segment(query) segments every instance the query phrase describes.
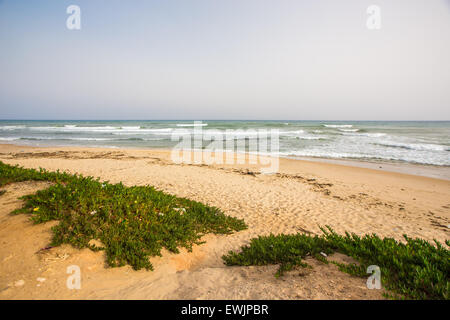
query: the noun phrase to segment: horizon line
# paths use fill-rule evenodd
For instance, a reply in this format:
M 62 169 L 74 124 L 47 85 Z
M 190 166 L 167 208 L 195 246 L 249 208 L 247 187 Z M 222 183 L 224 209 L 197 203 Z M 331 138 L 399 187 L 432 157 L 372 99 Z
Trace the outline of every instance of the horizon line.
M 0 119 L 0 121 L 256 121 L 260 122 L 264 121 L 285 122 L 297 122 L 301 121 L 318 122 L 328 121 L 331 122 L 450 122 L 450 118 L 449 120 L 360 120 L 346 120 L 316 119 L 312 120 L 292 119 Z

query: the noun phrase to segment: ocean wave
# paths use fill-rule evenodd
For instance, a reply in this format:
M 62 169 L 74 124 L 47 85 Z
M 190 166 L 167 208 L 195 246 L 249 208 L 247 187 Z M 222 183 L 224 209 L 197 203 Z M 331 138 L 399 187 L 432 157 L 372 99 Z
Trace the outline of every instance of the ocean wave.
M 22 129 L 26 127 L 22 125 L 8 125 L 6 126 L 0 126 L 0 130 L 6 130 L 8 131 Z
M 333 128 L 350 128 L 354 126 L 350 124 L 339 125 L 331 124 L 330 124 L 323 124 L 324 127 Z
M 385 133 L 360 133 L 359 135 L 370 137 L 376 138 L 381 137 L 387 136 L 387 134 Z
M 282 156 L 316 157 L 331 158 L 365 158 L 369 157 L 366 155 L 355 153 L 341 152 L 337 152 L 322 150 L 293 150 L 289 151 L 286 151 L 278 153 Z
M 64 128 L 82 131 L 85 130 L 138 130 L 142 127 L 138 126 L 121 126 L 117 127 L 109 126 L 90 126 L 86 127 L 75 125 L 64 125 Z M 62 128 L 57 126 L 58 127 L 32 127 L 35 128 L 48 128 L 55 129 Z
M 341 128 L 337 130 L 340 130 L 338 131 L 347 132 L 357 132 L 361 129 L 343 129 Z
M 120 127 L 106 126 L 79 127 L 75 125 L 67 125 L 63 126 L 46 126 L 32 127 L 28 127 L 29 130 L 42 131 L 73 131 L 80 132 L 85 131 L 96 132 L 109 131 L 120 130 Z
M 42 133 L 49 132 L 56 134 L 79 133 L 93 133 L 121 135 L 132 134 L 146 134 L 150 133 L 159 134 L 165 134 L 169 133 L 175 129 L 171 128 L 166 128 L 144 129 L 138 126 L 131 126 L 115 127 L 111 126 L 81 127 L 71 125 L 67 125 L 63 127 L 43 127 L 27 127 L 32 132 L 38 132 Z
M 326 139 L 322 137 L 310 136 L 298 136 L 295 138 L 303 140 L 326 140 Z
M 309 157 L 318 158 L 341 159 L 350 159 L 374 161 L 396 161 L 426 165 L 450 166 L 450 162 L 448 159 L 441 157 L 431 157 L 427 155 L 421 157 L 417 155 L 406 155 L 382 154 L 367 154 L 347 152 L 338 152 L 323 150 L 312 149 L 310 150 L 304 149 L 306 150 L 295 150 L 280 152 L 277 155 L 284 157 Z
M 269 130 L 259 131 L 262 129 L 229 129 L 225 130 L 215 129 L 210 129 L 198 131 L 194 131 L 193 129 L 177 129 L 172 132 L 180 135 L 187 134 L 191 134 L 198 133 L 204 135 L 213 135 L 220 136 L 218 135 L 229 136 L 240 136 L 244 137 L 253 136 L 261 136 L 266 132 L 268 136 L 272 133 L 278 133 L 279 136 L 297 136 L 305 133 L 304 130 L 280 131 L 282 130 L 274 131 Z
M 203 127 L 204 126 L 208 126 L 208 124 L 206 123 L 192 123 L 194 124 L 190 123 L 192 124 L 176 124 L 177 127 L 194 127 L 199 126 Z
M 132 130 L 130 129 L 117 131 L 111 132 L 113 135 L 131 135 L 135 134 L 139 135 L 146 134 L 161 135 L 165 135 L 169 134 L 175 130 L 172 128 L 162 128 L 160 129 L 142 129 Z
M 409 150 L 424 151 L 450 151 L 449 147 L 443 145 L 431 144 L 408 143 L 406 143 L 396 142 L 382 141 L 384 142 L 374 143 L 374 145 L 377 145 L 385 147 L 397 148 Z
M 139 126 L 123 126 L 119 128 L 122 130 L 146 130 L 144 129 L 143 129 Z
M 152 137 L 146 138 L 135 137 L 125 138 L 103 138 L 75 137 L 70 138 L 68 137 L 61 138 L 59 137 L 34 137 L 22 136 L 20 137 L 0 137 L 0 141 L 109 141 L 113 142 L 118 141 L 147 141 L 166 140 L 163 138 L 156 138 Z
M 305 131 L 301 129 L 297 130 L 285 131 L 279 131 L 280 134 L 301 134 L 305 133 Z
M 63 138 L 53 137 L 34 137 L 22 136 L 20 137 L 0 137 L 0 140 L 7 141 L 16 141 L 20 140 L 31 141 L 134 141 L 134 140 L 138 141 L 142 141 L 147 140 L 147 139 L 139 138 L 131 137 L 133 138 L 100 138 L 78 137 L 69 138 L 65 137 Z M 155 140 L 153 139 L 149 139 L 150 140 Z
M 346 136 L 353 136 L 358 137 L 358 136 L 362 137 L 366 137 L 375 138 L 384 137 L 388 135 L 385 133 L 373 133 L 355 132 L 342 132 L 339 134 Z
M 20 138 L 12 137 L 0 137 L 0 141 L 11 141 L 20 140 Z
M 280 136 L 280 139 L 285 140 L 327 140 L 326 138 L 313 136 Z
M 57 140 L 61 140 L 78 141 L 119 141 L 124 140 L 128 141 L 128 140 L 132 141 L 135 140 L 139 141 L 143 139 L 140 138 L 65 138 L 61 139 L 57 139 Z

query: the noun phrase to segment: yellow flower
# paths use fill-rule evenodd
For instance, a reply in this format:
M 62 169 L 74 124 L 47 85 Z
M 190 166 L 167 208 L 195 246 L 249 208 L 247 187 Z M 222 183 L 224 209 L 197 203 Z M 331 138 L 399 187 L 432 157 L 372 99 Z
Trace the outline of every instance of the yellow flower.
M 39 207 L 36 207 L 36 209 L 35 207 L 33 211 L 38 211 L 39 209 Z

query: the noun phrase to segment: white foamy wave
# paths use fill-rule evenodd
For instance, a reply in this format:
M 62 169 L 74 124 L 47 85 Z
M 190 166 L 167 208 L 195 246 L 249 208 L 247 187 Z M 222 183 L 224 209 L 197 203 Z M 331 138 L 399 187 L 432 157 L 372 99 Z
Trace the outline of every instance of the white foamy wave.
M 375 144 L 378 145 L 388 147 L 398 148 L 410 150 L 425 151 L 450 151 L 450 148 L 447 146 L 434 144 L 406 143 L 387 141 L 383 141 Z
M 5 130 L 9 131 L 12 130 L 16 130 L 25 128 L 25 126 L 19 125 L 17 126 L 13 125 L 9 126 L 9 125 L 7 126 L 0 126 L 0 130 Z
M 52 141 L 113 141 L 111 142 L 118 141 L 149 141 L 164 140 L 164 138 L 137 138 L 133 137 L 129 138 L 101 138 L 79 137 L 66 137 L 62 138 L 54 137 L 30 137 L 25 136 L 21 137 L 7 137 L 9 138 L 0 137 L 0 141 L 15 141 L 19 140 L 30 141 L 38 141 L 42 140 L 43 141 L 47 140 Z
M 204 126 L 208 126 L 208 124 L 206 123 L 196 123 L 192 124 L 176 124 L 177 127 L 194 127 L 199 126 L 203 127 Z
M 366 155 L 355 153 L 336 152 L 323 150 L 310 150 L 304 149 L 306 150 L 295 150 L 282 152 L 278 153 L 282 156 L 288 156 L 309 157 L 313 157 L 334 158 L 367 158 L 367 155 Z
M 41 131 L 62 132 L 84 132 L 82 131 L 89 132 L 107 132 L 111 131 L 120 130 L 118 127 L 106 126 L 79 127 L 74 125 L 66 125 L 62 127 L 52 126 L 51 126 L 29 127 L 30 130 L 35 131 Z
M 216 130 L 204 130 L 202 133 L 204 139 L 208 139 L 212 137 L 217 139 L 222 137 L 226 140 L 235 139 L 239 140 L 240 139 L 257 139 L 258 137 L 258 132 L 255 130 L 228 130 L 224 131 Z M 190 135 L 193 132 L 189 132 Z
M 305 131 L 301 129 L 293 131 L 283 131 L 279 133 L 281 134 L 301 134 L 305 133 Z
M 325 138 L 320 137 L 310 136 L 300 136 L 297 138 L 304 140 L 322 140 Z
M 21 138 L 13 137 L 0 137 L 0 141 L 13 141 L 18 140 Z
M 142 130 L 140 126 L 123 126 L 119 128 L 122 130 Z M 145 130 L 144 128 L 143 130 Z
M 150 129 L 144 129 L 138 126 L 124 126 L 122 127 L 104 126 L 81 127 L 73 125 L 66 125 L 62 127 L 51 127 L 47 126 L 37 127 L 29 127 L 29 130 L 34 131 L 43 132 L 66 133 L 90 133 L 88 132 L 95 133 L 122 134 L 139 134 L 154 133 L 156 134 L 161 133 L 165 133 L 173 131 L 173 128 Z
M 358 129 L 343 129 L 342 128 L 338 129 L 339 131 L 346 132 L 357 132 L 360 130 Z
M 70 138 L 64 137 L 66 138 L 45 137 L 22 137 L 15 140 L 27 140 L 34 141 L 45 140 L 64 141 L 112 141 L 116 139 L 104 138 L 84 138 L 78 137 Z
M 219 130 L 211 129 L 209 130 L 202 130 L 200 134 L 201 134 L 203 140 L 208 140 L 212 139 L 216 140 L 220 139 L 225 140 L 234 140 L 266 138 L 269 139 L 272 137 L 272 130 L 262 132 L 258 130 Z M 280 138 L 300 139 L 311 140 L 318 140 L 324 138 L 306 134 L 304 130 L 294 130 L 292 131 L 278 131 L 277 133 Z M 175 136 L 187 136 L 191 135 L 194 136 L 195 132 L 193 129 L 180 129 L 172 131 Z
M 300 130 L 284 131 L 278 131 L 279 136 L 282 137 L 293 137 L 297 138 L 298 137 L 306 134 L 304 130 L 298 129 Z M 267 133 L 270 134 L 270 131 Z
M 378 154 L 369 154 L 346 152 L 336 152 L 327 150 L 313 149 L 305 149 L 303 150 L 296 150 L 286 151 L 278 153 L 281 157 L 313 157 L 320 158 L 343 159 L 355 159 L 374 160 L 397 161 L 407 162 L 420 164 L 437 165 L 450 165 L 450 161 L 446 158 L 440 157 L 430 157 L 426 155 L 421 156 L 417 155 L 403 154 L 386 154 L 382 153 Z
M 339 134 L 346 136 L 365 137 L 377 138 L 387 136 L 387 134 L 385 133 L 369 133 L 351 132 L 343 132 Z
M 316 136 L 312 134 L 307 133 L 306 134 L 304 130 L 296 130 L 298 131 L 293 131 L 282 133 L 280 133 L 280 136 L 287 136 L 293 138 L 304 140 L 320 140 L 324 139 L 323 136 Z
M 373 137 L 375 138 L 387 136 L 387 134 L 385 133 L 361 133 L 360 135 L 366 136 L 369 137 Z
M 135 134 L 140 135 L 146 134 L 161 135 L 167 135 L 171 133 L 171 132 L 175 130 L 171 128 L 163 128 L 159 129 L 130 129 L 115 131 L 111 133 L 114 135 L 131 135 Z
M 354 126 L 350 124 L 341 125 L 327 124 L 323 124 L 324 127 L 333 128 L 350 128 Z
M 65 139 L 60 139 L 62 140 L 79 141 L 112 141 L 115 139 L 105 138 L 63 138 Z

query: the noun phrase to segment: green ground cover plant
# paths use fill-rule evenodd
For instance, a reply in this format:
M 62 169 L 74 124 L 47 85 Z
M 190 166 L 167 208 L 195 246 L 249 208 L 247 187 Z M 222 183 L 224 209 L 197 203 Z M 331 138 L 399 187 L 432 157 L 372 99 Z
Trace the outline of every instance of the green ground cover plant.
M 201 243 L 201 236 L 207 233 L 226 234 L 245 229 L 245 221 L 224 215 L 220 210 L 188 199 L 180 198 L 156 190 L 150 186 L 138 186 L 128 187 L 120 183 L 113 184 L 89 177 L 59 172 L 50 172 L 43 169 L 36 170 L 12 166 L 0 162 L 0 187 L 10 183 L 24 181 L 49 181 L 52 185 L 31 195 L 24 196 L 24 206 L 12 213 L 28 213 L 34 223 L 41 223 L 57 219 L 60 223 L 52 228 L 53 236 L 51 246 L 67 243 L 77 248 L 89 248 L 93 250 L 105 250 L 108 264 L 113 267 L 129 264 L 135 269 L 153 269 L 148 257 L 160 255 L 163 248 L 175 253 L 182 247 L 192 250 L 192 245 Z M 374 234 L 361 237 L 354 234 L 339 235 L 327 226 L 322 235 L 297 234 L 261 236 L 251 240 L 250 244 L 241 248 L 240 252 L 231 251 L 222 258 L 226 265 L 259 265 L 278 264 L 277 278 L 297 266 L 310 267 L 303 261 L 306 256 L 311 256 L 325 263 L 329 263 L 327 256 L 335 252 L 346 254 L 356 260 L 357 264 L 345 264 L 333 262 L 343 271 L 356 276 L 367 277 L 366 269 L 370 265 L 380 266 L 382 284 L 389 292 L 387 296 L 393 298 L 420 299 L 450 299 L 450 254 L 448 248 L 450 241 L 443 244 L 436 241 L 432 243 L 421 239 L 414 239 L 404 236 L 404 243 L 388 237 L 383 239 Z M 102 246 L 98 247 L 90 240 L 101 240 Z
M 207 206 L 198 202 L 164 193 L 150 186 L 126 186 L 121 183 L 113 184 L 89 177 L 58 172 L 49 172 L 43 169 L 37 170 L 8 165 L 0 162 L 0 187 L 10 183 L 30 180 L 37 181 L 50 181 L 52 185 L 33 194 L 22 197 L 24 206 L 12 214 L 29 213 L 33 222 L 37 224 L 57 219 L 60 223 L 52 228 L 53 236 L 50 246 L 56 246 L 66 243 L 78 248 L 89 248 L 93 250 L 106 250 L 107 264 L 112 267 L 130 265 L 135 269 L 153 269 L 148 257 L 160 256 L 163 248 L 177 254 L 181 246 L 191 251 L 193 245 L 202 243 L 200 238 L 207 233 L 222 234 L 229 234 L 246 228 L 244 221 L 233 217 L 227 216 L 216 207 Z M 101 241 L 102 246 L 96 246 L 92 240 Z
M 323 234 L 314 236 L 303 234 L 261 236 L 257 238 L 252 239 L 250 244 L 242 247 L 239 253 L 231 251 L 222 257 L 227 266 L 237 265 L 242 266 L 279 264 L 279 268 L 276 274 L 277 277 L 297 266 L 309 267 L 303 260 L 307 256 L 312 256 L 325 263 L 330 263 L 325 257 L 337 251 L 353 258 L 359 263 L 351 264 L 345 264 L 334 262 L 343 271 L 356 276 L 368 277 L 366 270 L 369 265 L 376 265 L 380 267 L 382 284 L 390 293 L 384 294 L 390 298 L 413 299 L 449 299 L 450 289 L 450 253 L 448 249 L 450 243 L 447 239 L 445 246 L 437 241 L 431 243 L 421 239 L 412 239 L 404 235 L 405 242 L 400 242 L 390 238 L 382 239 L 375 234 L 362 236 L 347 233 L 343 236 L 336 233 L 328 226 L 327 229 L 322 228 Z

